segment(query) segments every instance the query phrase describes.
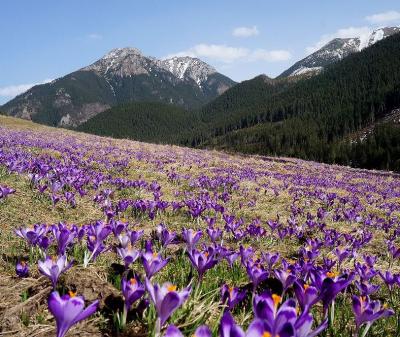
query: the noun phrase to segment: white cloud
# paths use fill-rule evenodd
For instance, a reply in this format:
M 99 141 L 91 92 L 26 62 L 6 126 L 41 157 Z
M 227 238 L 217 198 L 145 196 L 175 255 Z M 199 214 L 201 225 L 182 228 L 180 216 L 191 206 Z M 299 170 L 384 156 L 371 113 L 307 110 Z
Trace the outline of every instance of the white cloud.
M 175 56 L 205 57 L 208 58 L 227 63 L 231 62 L 244 57 L 248 54 L 248 50 L 245 48 L 235 47 L 231 47 L 226 45 L 206 44 L 198 44 L 186 50 L 166 56 L 168 58 Z
M 311 54 L 321 48 L 330 41 L 335 38 L 348 38 L 359 37 L 361 40 L 361 45 L 367 39 L 368 39 L 372 31 L 371 27 L 364 26 L 362 27 L 351 27 L 339 29 L 335 33 L 331 34 L 325 34 L 321 36 L 320 40 L 313 45 L 306 48 L 307 54 Z
M 51 79 L 46 79 L 43 81 L 38 83 L 26 84 L 13 85 L 2 87 L 0 87 L 0 97 L 7 97 L 11 98 L 16 96 L 28 90 L 34 86 L 37 85 L 51 82 L 53 80 Z
M 259 35 L 259 32 L 256 26 L 251 26 L 253 27 L 238 27 L 233 30 L 232 35 L 236 37 L 245 37 L 243 38 Z
M 90 39 L 95 40 L 99 40 L 103 38 L 103 36 L 99 34 L 95 33 L 90 33 L 92 34 L 88 34 L 87 37 Z
M 188 56 L 193 57 L 206 58 L 224 63 L 231 63 L 237 61 L 244 61 L 249 62 L 261 60 L 271 62 L 287 60 L 291 58 L 290 52 L 283 50 L 273 50 L 269 51 L 264 49 L 257 49 L 253 50 L 241 47 L 233 47 L 225 45 L 207 44 L 198 44 L 186 50 L 166 56 L 165 58 L 169 58 L 175 56 Z
M 375 15 L 366 16 L 365 19 L 371 23 L 374 24 L 386 23 L 396 21 L 400 21 L 400 12 L 391 10 L 393 11 L 389 11 L 381 13 L 373 14 Z
M 292 56 L 290 52 L 285 50 L 274 50 L 270 51 L 263 49 L 257 49 L 253 51 L 252 51 L 250 55 L 250 60 L 261 60 L 269 62 L 273 62 L 289 60 Z

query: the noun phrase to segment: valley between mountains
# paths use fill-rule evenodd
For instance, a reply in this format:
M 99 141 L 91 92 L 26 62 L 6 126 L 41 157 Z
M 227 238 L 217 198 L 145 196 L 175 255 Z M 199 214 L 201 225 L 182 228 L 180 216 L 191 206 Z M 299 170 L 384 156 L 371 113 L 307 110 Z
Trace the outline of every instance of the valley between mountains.
M 214 148 L 243 153 L 294 157 L 357 167 L 400 171 L 399 120 L 389 118 L 400 106 L 400 27 L 385 27 L 373 31 L 369 36 L 332 40 L 320 49 L 296 63 L 275 79 L 262 75 L 240 83 L 235 82 L 201 60 L 189 56 L 160 59 L 145 55 L 136 48 L 116 48 L 91 65 L 46 84 L 36 86 L 2 106 L 0 110 L 7 115 L 28 119 L 43 124 L 75 129 L 99 135 L 204 148 Z M 366 134 L 361 133 L 366 129 L 373 131 Z

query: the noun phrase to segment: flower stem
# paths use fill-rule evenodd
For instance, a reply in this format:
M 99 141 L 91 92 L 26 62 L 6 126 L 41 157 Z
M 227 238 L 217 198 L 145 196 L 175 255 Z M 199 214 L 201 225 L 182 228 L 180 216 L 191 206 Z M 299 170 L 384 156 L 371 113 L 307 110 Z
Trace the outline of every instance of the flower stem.
M 161 322 L 160 318 L 157 318 L 157 319 L 155 323 L 155 337 L 161 337 Z
M 123 310 L 122 316 L 121 317 L 121 321 L 120 326 L 121 324 L 121 329 L 124 329 L 126 325 L 127 317 L 127 313 L 128 311 L 126 305 L 124 305 Z

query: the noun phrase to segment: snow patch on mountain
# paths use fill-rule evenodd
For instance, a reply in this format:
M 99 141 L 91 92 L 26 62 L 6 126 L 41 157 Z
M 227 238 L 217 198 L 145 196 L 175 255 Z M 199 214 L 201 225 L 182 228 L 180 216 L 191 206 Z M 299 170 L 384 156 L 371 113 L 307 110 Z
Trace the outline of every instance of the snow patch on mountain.
M 296 76 L 303 75 L 309 73 L 318 73 L 324 68 L 320 67 L 309 67 L 301 66 L 301 67 L 297 69 L 290 74 L 290 76 Z
M 191 79 L 196 82 L 196 83 L 200 88 L 204 82 L 206 82 L 209 76 L 217 72 L 214 68 L 202 61 L 196 58 L 185 56 L 187 57 L 173 57 L 168 59 L 160 60 L 156 63 L 162 68 L 171 72 L 177 77 L 182 80 L 186 79 Z

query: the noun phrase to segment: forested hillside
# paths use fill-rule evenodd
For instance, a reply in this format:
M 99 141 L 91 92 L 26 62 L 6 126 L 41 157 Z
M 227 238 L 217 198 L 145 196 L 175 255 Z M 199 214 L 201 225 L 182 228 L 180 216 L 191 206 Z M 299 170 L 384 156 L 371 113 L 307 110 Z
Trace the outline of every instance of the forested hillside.
M 195 126 L 195 121 L 190 113 L 179 107 L 173 105 L 151 102 L 142 102 L 140 103 L 129 103 L 114 107 L 99 114 L 85 123 L 78 127 L 78 130 L 100 135 L 104 135 L 119 138 L 129 138 L 137 140 L 153 142 L 175 143 L 179 134 L 186 132 Z
M 224 106 L 220 102 L 227 99 L 232 90 L 240 91 L 241 84 L 230 90 L 210 104 L 204 111 L 202 118 L 206 126 L 196 138 L 195 145 L 204 145 L 235 150 L 242 152 L 284 155 L 329 162 L 344 162 L 341 142 L 344 136 L 374 122 L 400 105 L 400 35 L 396 34 L 357 54 L 351 55 L 342 61 L 332 65 L 319 75 L 308 79 L 303 79 L 281 91 L 255 101 L 254 97 L 249 105 L 242 103 L 247 99 L 246 95 L 239 96 L 239 109 L 228 105 L 226 109 L 214 109 L 213 106 Z M 253 80 L 256 84 L 258 79 Z
M 394 109 L 400 107 L 400 34 L 396 34 L 362 51 L 329 66 L 319 76 L 271 79 L 263 75 L 236 85 L 198 111 L 185 111 L 175 107 L 148 103 L 128 105 L 114 108 L 99 115 L 82 126 L 80 130 L 105 135 L 157 142 L 171 143 L 199 147 L 213 147 L 242 152 L 297 157 L 332 163 L 350 164 L 363 167 L 396 168 L 396 149 L 383 164 L 378 159 L 364 160 L 356 158 L 356 153 L 367 151 L 366 147 L 371 146 L 373 135 L 356 150 L 356 143 L 350 144 L 347 136 L 367 126 L 373 125 Z M 388 156 L 396 146 L 389 147 L 387 140 L 379 143 L 374 152 L 386 152 Z M 391 128 L 386 124 L 377 129 L 376 139 L 382 140 L 382 129 Z M 395 127 L 389 131 L 393 143 L 397 137 L 398 128 Z M 381 158 L 375 154 L 372 158 Z

